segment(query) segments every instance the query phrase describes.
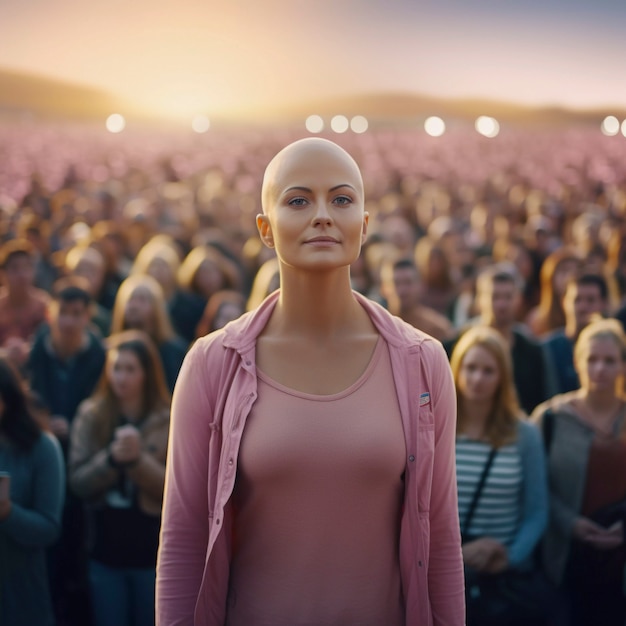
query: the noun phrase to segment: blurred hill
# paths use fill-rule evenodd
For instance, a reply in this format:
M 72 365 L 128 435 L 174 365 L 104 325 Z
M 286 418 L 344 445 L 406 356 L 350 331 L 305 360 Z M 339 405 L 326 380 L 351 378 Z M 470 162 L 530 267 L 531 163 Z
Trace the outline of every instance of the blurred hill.
M 65 118 L 86 119 L 101 118 L 128 106 L 119 99 L 105 92 L 92 88 L 65 82 L 50 78 L 0 69 L 0 114 L 9 115 L 20 115 L 27 114 L 40 118 Z
M 431 115 L 437 115 L 449 121 L 454 120 L 464 121 L 473 120 L 479 115 L 491 115 L 503 121 L 523 125 L 560 126 L 575 124 L 598 123 L 607 115 L 626 117 L 626 112 L 612 109 L 578 110 L 555 107 L 536 108 L 509 103 L 474 99 L 445 99 L 409 93 L 370 93 L 341 98 L 327 99 L 299 104 L 282 106 L 251 112 L 244 121 L 239 115 L 239 121 L 278 123 L 300 122 L 306 116 L 316 114 L 326 117 L 338 114 L 349 116 L 365 115 L 371 124 L 392 125 L 413 124 Z M 129 117 L 156 119 L 127 101 L 101 90 L 41 76 L 21 73 L 0 68 L 0 116 L 28 115 L 38 118 L 91 119 L 101 119 L 113 112 L 119 112 Z

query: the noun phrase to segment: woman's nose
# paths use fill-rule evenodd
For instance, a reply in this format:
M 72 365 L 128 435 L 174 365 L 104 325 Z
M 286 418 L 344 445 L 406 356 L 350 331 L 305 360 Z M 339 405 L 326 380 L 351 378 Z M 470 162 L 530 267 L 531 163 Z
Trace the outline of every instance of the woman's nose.
M 313 219 L 313 224 L 316 225 L 321 224 L 325 224 L 330 225 L 332 222 L 332 218 L 325 202 L 321 201 L 316 204 L 316 210 Z

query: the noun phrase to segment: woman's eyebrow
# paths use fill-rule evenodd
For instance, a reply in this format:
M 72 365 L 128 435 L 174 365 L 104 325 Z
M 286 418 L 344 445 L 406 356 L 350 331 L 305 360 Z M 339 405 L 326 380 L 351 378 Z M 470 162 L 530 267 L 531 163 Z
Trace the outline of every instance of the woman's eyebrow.
M 293 191 L 300 191 L 311 192 L 311 189 L 304 186 L 293 186 L 285 190 L 285 193 Z M 329 189 L 331 192 L 344 187 L 347 187 L 351 189 L 356 192 L 356 189 L 351 184 L 347 183 L 342 183 Z

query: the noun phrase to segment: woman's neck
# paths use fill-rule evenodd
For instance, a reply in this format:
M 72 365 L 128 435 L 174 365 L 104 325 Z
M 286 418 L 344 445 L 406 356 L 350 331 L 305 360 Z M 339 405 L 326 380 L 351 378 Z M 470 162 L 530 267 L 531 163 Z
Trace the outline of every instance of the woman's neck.
M 580 402 L 578 409 L 582 418 L 586 422 L 597 432 L 607 436 L 611 434 L 616 420 L 620 413 L 624 404 L 625 399 L 612 392 L 608 391 L 596 392 L 581 390 L 578 397 Z
M 283 337 L 296 336 L 303 338 L 330 339 L 348 332 L 361 331 L 360 322 L 365 330 L 372 327 L 367 314 L 355 299 L 350 284 L 348 267 L 345 271 L 300 275 L 291 275 L 287 272 L 281 276 L 281 292 L 268 328 L 271 332 L 278 331 Z
M 480 439 L 484 438 L 485 433 L 488 420 L 493 408 L 493 401 L 475 401 L 463 399 L 462 404 L 463 422 L 462 433 L 473 439 Z
M 122 415 L 129 421 L 135 423 L 141 419 L 143 412 L 143 404 L 140 399 L 130 399 L 126 400 L 119 400 L 119 408 Z

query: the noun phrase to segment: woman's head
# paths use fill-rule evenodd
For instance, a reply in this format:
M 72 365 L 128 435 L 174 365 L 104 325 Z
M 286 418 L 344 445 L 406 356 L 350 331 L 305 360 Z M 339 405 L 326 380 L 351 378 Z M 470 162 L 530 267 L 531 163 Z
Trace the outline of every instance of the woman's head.
M 161 343 L 173 337 L 174 333 L 161 286 L 152 276 L 136 274 L 129 277 L 123 281 L 118 290 L 116 297 L 112 315 L 111 332 L 114 333 L 129 329 L 138 329 L 147 332 L 157 344 Z
M 23 449 L 29 449 L 38 438 L 41 430 L 32 414 L 28 394 L 23 381 L 9 359 L 3 353 L 0 357 L 0 433 L 4 434 L 11 442 Z
M 101 253 L 96 248 L 87 246 L 74 246 L 66 254 L 64 263 L 65 273 L 85 278 L 90 286 L 90 293 L 97 296 L 102 290 L 106 276 L 106 270 L 105 261 Z
M 214 293 L 222 289 L 237 289 L 240 285 L 240 278 L 238 270 L 234 263 L 214 247 L 209 245 L 200 245 L 192 249 L 184 259 L 178 271 L 178 284 L 182 289 L 196 293 L 207 300 Z
M 165 295 L 171 296 L 175 290 L 177 285 L 177 274 L 179 270 L 181 262 L 180 258 L 174 243 L 168 241 L 159 236 L 152 239 L 141 248 L 135 260 L 131 270 L 131 275 L 136 274 L 149 275 L 156 279 L 160 285 Z
M 221 290 L 212 295 L 207 303 L 202 317 L 196 328 L 196 337 L 198 338 L 223 327 L 229 322 L 239 317 L 245 312 L 246 300 L 242 293 L 234 290 Z
M 275 249 L 280 262 L 281 272 L 289 268 L 320 270 L 331 270 L 344 267 L 349 277 L 349 266 L 358 256 L 366 235 L 368 216 L 364 209 L 364 189 L 359 167 L 349 154 L 335 143 L 319 138 L 307 138 L 290 144 L 275 156 L 266 169 L 262 189 L 262 201 L 263 213 L 257 216 L 257 225 L 262 241 L 269 247 Z
M 624 371 L 626 360 L 626 336 L 620 322 L 614 319 L 598 319 L 588 324 L 581 332 L 575 345 L 574 354 L 574 363 L 579 376 L 581 388 L 588 392 L 600 392 L 620 394 L 623 387 Z
M 494 329 L 484 326 L 475 326 L 466 331 L 459 339 L 451 356 L 450 362 L 457 393 L 458 407 L 458 430 L 462 431 L 465 424 L 468 420 L 468 407 L 473 404 L 491 407 L 485 434 L 494 445 L 501 445 L 513 435 L 515 424 L 520 411 L 514 384 L 512 364 L 509 347 L 501 335 Z
M 145 413 L 169 403 L 169 395 L 166 384 L 161 359 L 154 343 L 146 333 L 136 330 L 112 334 L 107 341 L 107 354 L 104 374 L 100 383 L 100 392 L 115 404 L 139 402 Z

